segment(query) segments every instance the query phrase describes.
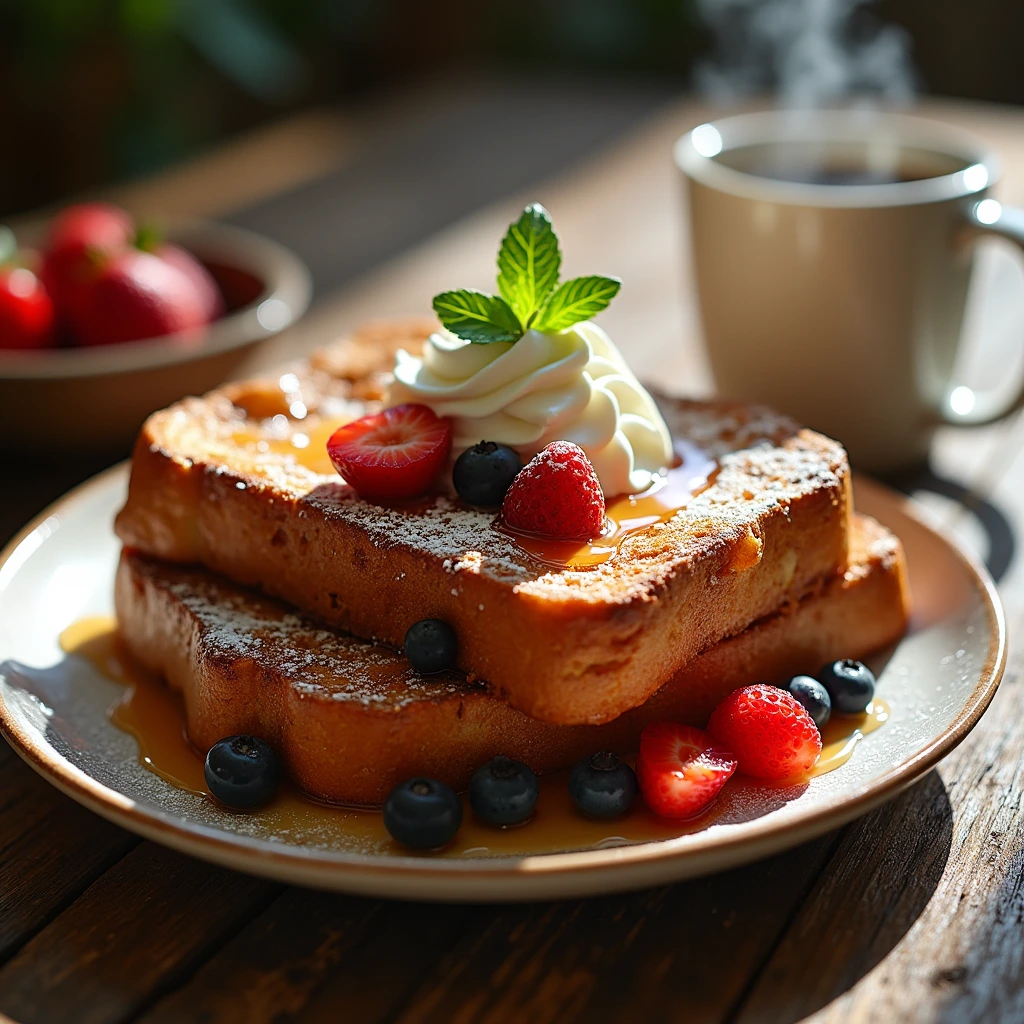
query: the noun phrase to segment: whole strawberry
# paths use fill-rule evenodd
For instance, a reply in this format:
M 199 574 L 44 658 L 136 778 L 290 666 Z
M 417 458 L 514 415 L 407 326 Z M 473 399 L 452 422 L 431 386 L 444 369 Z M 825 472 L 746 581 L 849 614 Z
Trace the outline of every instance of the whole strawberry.
M 707 730 L 715 739 L 734 753 L 738 760 L 740 773 L 767 780 L 778 780 L 806 774 L 815 766 L 823 745 L 819 730 L 803 705 L 787 691 L 764 683 L 737 689 L 724 698 L 711 715 Z
M 0 349 L 31 349 L 44 348 L 54 344 L 54 312 L 52 303 L 43 285 L 31 270 L 14 265 L 0 266 Z
M 54 311 L 51 299 L 42 283 L 33 271 L 21 264 L 26 254 L 19 255 L 14 233 L 0 224 L 0 349 L 31 349 L 47 347 L 54 342 Z
M 199 332 L 208 322 L 205 301 L 191 279 L 183 271 L 154 254 L 134 248 L 126 248 L 97 265 L 95 276 L 68 314 L 75 341 L 84 345 L 100 345 L 154 338 L 171 334 Z
M 501 510 L 504 522 L 513 529 L 555 539 L 574 540 L 588 540 L 601 534 L 605 521 L 605 499 L 596 473 L 582 448 L 572 442 L 560 440 L 550 443 L 518 473 L 505 495 Z
M 107 203 L 87 203 L 67 207 L 53 219 L 49 228 L 40 275 L 48 292 L 60 312 L 71 311 L 77 306 L 95 275 L 96 261 L 110 256 L 131 245 L 135 234 L 135 227 L 125 211 Z
M 224 301 L 217 283 L 203 264 L 187 250 L 177 245 L 165 242 L 157 246 L 154 251 L 156 255 L 182 272 L 189 278 L 200 297 L 207 321 L 212 322 L 225 314 Z

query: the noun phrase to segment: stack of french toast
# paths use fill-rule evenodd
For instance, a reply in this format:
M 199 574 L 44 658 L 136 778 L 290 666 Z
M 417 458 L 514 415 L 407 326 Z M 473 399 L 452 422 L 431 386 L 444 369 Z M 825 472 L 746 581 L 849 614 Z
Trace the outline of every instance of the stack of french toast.
M 781 683 L 836 658 L 861 658 L 899 638 L 908 622 L 905 568 L 899 541 L 878 523 L 853 512 L 850 471 L 842 446 L 765 408 L 726 402 L 656 398 L 679 463 L 699 462 L 699 480 L 660 515 L 638 515 L 603 548 L 591 539 L 577 543 L 581 556 L 534 543 L 506 528 L 496 510 L 469 505 L 452 489 L 450 464 L 423 495 L 391 501 L 362 494 L 336 471 L 326 448 L 337 428 L 387 406 L 398 363 L 436 336 L 437 322 L 412 320 L 371 325 L 300 366 L 180 402 L 149 417 L 134 451 L 128 500 L 115 525 L 124 546 L 115 587 L 120 636 L 133 654 L 183 696 L 189 737 L 199 752 L 236 733 L 260 736 L 276 750 L 293 784 L 317 799 L 378 806 L 398 782 L 422 774 L 463 790 L 475 769 L 500 753 L 545 773 L 595 751 L 635 752 L 644 726 L 665 719 L 702 726 L 723 696 L 749 683 Z M 439 672 L 419 674 L 402 651 L 408 629 L 424 619 L 446 622 L 458 640 L 452 665 Z M 473 415 L 466 405 L 456 410 L 456 433 Z M 628 496 L 617 507 L 648 511 Z M 549 439 L 532 440 L 523 460 Z

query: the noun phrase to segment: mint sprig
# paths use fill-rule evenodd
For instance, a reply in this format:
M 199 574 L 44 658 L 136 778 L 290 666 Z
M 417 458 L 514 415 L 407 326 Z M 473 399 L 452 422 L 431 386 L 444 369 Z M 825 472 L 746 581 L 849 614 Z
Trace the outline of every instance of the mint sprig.
M 474 343 L 515 342 L 531 327 L 548 332 L 563 330 L 591 317 L 607 307 L 621 287 L 620 279 L 595 275 L 576 278 L 558 285 L 561 260 L 559 244 L 548 213 L 539 203 L 533 203 L 526 207 L 519 219 L 510 226 L 502 241 L 497 260 L 498 270 L 497 284 L 500 297 L 470 289 L 445 292 L 434 297 L 433 307 L 444 327 L 459 338 Z

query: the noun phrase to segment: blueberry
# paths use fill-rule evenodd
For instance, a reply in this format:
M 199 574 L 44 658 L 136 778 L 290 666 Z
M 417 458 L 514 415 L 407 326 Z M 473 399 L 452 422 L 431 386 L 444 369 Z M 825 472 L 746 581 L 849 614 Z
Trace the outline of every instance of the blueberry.
M 571 771 L 569 781 L 569 790 L 573 803 L 580 812 L 591 818 L 605 819 L 617 817 L 627 812 L 635 801 L 638 791 L 636 776 L 632 768 L 608 752 L 600 752 L 576 762 Z
M 498 826 L 512 825 L 524 822 L 532 815 L 539 793 L 537 778 L 528 766 L 500 754 L 478 769 L 471 778 L 469 789 L 469 800 L 475 815 L 485 823 Z
M 834 712 L 845 715 L 854 715 L 864 712 L 874 695 L 876 681 L 872 672 L 861 662 L 849 659 L 843 659 L 827 664 L 819 674 L 819 680 L 829 693 Z
M 389 794 L 383 808 L 384 825 L 394 839 L 406 846 L 419 849 L 436 849 L 449 843 L 457 833 L 462 821 L 462 805 L 456 793 L 444 783 L 425 777 L 416 777 L 397 785 Z
M 455 664 L 457 648 L 457 640 L 455 632 L 447 623 L 437 619 L 423 619 L 410 626 L 404 637 L 404 653 L 416 671 L 422 674 L 436 673 L 453 668 Z
M 204 769 L 205 779 L 212 795 L 220 802 L 230 807 L 246 809 L 257 807 L 269 801 L 277 790 L 282 774 L 281 763 L 276 753 L 264 740 L 248 735 L 238 735 L 220 740 L 211 747 L 206 757 Z
M 804 675 L 798 675 L 789 680 L 785 687 L 803 706 L 807 711 L 820 731 L 827 723 L 831 714 L 831 700 L 828 692 L 822 684 L 815 678 Z
M 458 495 L 470 505 L 490 507 L 500 506 L 507 490 L 522 467 L 521 459 L 514 449 L 507 446 L 488 441 L 482 441 L 460 454 L 453 467 L 453 482 Z

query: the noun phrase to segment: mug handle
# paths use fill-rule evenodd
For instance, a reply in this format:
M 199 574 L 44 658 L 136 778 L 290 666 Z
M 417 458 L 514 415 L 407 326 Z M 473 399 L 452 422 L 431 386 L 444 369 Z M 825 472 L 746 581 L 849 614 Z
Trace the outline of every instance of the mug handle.
M 958 426 L 980 426 L 993 423 L 1024 406 L 1024 376 L 1015 396 L 1009 400 L 999 398 L 992 392 L 978 392 L 954 386 L 945 398 L 939 413 L 942 423 Z M 1015 243 L 1024 251 L 1024 210 L 1007 207 L 992 199 L 984 199 L 966 206 L 968 240 L 976 240 L 979 236 L 994 235 Z M 957 402 L 958 395 L 963 395 L 967 402 Z

